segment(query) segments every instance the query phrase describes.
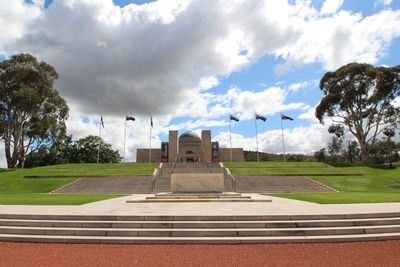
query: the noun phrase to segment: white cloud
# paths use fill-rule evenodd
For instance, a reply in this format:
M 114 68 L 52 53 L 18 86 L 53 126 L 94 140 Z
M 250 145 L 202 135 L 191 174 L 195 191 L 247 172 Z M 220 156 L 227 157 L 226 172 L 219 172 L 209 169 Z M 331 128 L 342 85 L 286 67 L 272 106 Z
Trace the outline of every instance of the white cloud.
M 331 14 L 336 12 L 342 5 L 344 1 L 345 0 L 325 0 L 322 6 L 321 10 L 321 14 Z
M 195 118 L 203 118 L 196 123 L 197 127 L 204 126 L 211 126 L 206 123 L 209 119 L 218 118 L 222 116 L 226 116 L 230 113 L 238 114 L 241 120 L 246 120 L 253 119 L 255 113 L 258 113 L 271 116 L 279 112 L 290 110 L 302 109 L 303 110 L 308 108 L 307 104 L 300 102 L 285 103 L 288 91 L 280 87 L 274 86 L 258 91 L 243 90 L 236 87 L 230 89 L 224 94 L 215 94 L 208 92 L 194 92 L 191 94 L 186 95 L 187 101 L 176 109 L 175 116 L 189 116 Z
M 154 136 L 168 131 L 169 127 L 197 128 L 226 125 L 227 121 L 218 118 L 231 112 L 237 114 L 243 120 L 251 119 L 258 112 L 269 116 L 286 110 L 307 109 L 308 105 L 302 102 L 288 103 L 285 96 L 289 91 L 296 92 L 311 85 L 306 83 L 292 84 L 285 90 L 281 84 L 255 91 L 233 87 L 225 93 L 217 94 L 210 89 L 219 84 L 219 80 L 257 61 L 260 57 L 267 56 L 283 59 L 284 63 L 276 68 L 279 73 L 305 64 L 321 63 L 326 71 L 352 61 L 375 63 L 384 56 L 391 42 L 400 36 L 400 10 L 387 9 L 366 17 L 359 13 L 340 10 L 343 0 L 326 0 L 320 12 L 308 0 L 292 1 L 261 0 L 224 0 L 208 1 L 206 6 L 202 0 L 161 0 L 143 5 L 129 4 L 122 8 L 113 4 L 112 0 L 55 0 L 47 10 L 43 6 L 43 1 L 36 0 L 32 5 L 23 0 L 0 0 L 0 54 L 7 55 L 19 52 L 31 53 L 55 66 L 61 77 L 56 86 L 71 106 L 71 116 L 68 122 L 68 131 L 78 138 L 99 132 L 96 123 L 101 112 L 106 119 L 107 125 L 104 134 L 116 148 L 122 148 L 123 126 L 121 119 L 126 113 L 139 116 L 134 124 L 128 126 L 131 132 L 128 142 L 129 149 L 128 158 L 134 159 L 135 147 L 148 147 L 148 118 L 151 114 L 159 120 L 154 129 Z M 171 119 L 183 116 L 201 119 L 170 125 Z M 302 119 L 314 118 L 311 108 L 298 117 Z M 81 122 L 81 116 L 88 116 L 89 124 Z M 383 0 L 384 4 L 391 4 L 389 0 Z M 155 137 L 154 146 L 160 141 Z
M 309 107 L 306 111 L 298 116 L 299 119 L 308 120 L 316 122 L 318 122 L 317 118 L 315 116 L 315 112 L 316 106 L 312 106 L 314 107 Z
M 277 72 L 282 73 L 292 68 L 302 64 L 308 64 L 316 62 L 321 62 L 326 70 L 331 70 L 353 61 L 375 64 L 383 55 L 384 57 L 391 40 L 400 36 L 400 10 L 393 11 L 389 9 L 367 17 L 346 11 L 340 11 L 333 16 L 325 17 L 316 17 L 312 18 L 306 23 L 301 21 L 298 26 L 302 33 L 301 37 L 297 41 L 292 44 L 282 48 L 277 54 L 286 59 L 285 63 L 277 67 Z
M 258 92 L 242 91 L 236 88 L 230 89 L 227 94 L 232 96 L 233 107 L 232 110 L 234 112 L 240 113 L 240 119 L 246 120 L 254 118 L 254 113 L 258 113 L 266 115 L 272 115 L 278 112 L 288 110 L 292 110 L 299 109 L 303 108 L 306 104 L 299 102 L 290 103 L 286 104 L 285 102 L 286 94 L 286 90 L 279 87 L 270 87 Z
M 136 161 L 136 148 L 147 148 L 150 144 L 150 117 L 136 117 L 135 122 L 129 121 L 127 123 L 126 148 L 126 161 Z M 119 150 L 120 155 L 123 156 L 123 147 L 125 123 L 125 116 L 111 116 L 103 115 L 104 124 L 104 128 L 101 129 L 101 136 L 105 141 L 113 146 L 113 149 Z M 93 135 L 97 136 L 99 133 L 99 123 L 100 117 L 91 115 L 87 117 L 88 121 L 83 123 L 82 117 L 84 114 L 78 111 L 71 114 L 71 115 L 67 122 L 67 129 L 68 133 L 73 135 L 74 139 L 78 139 L 89 135 Z M 160 140 L 159 136 L 161 132 L 165 132 L 164 127 L 166 124 L 163 117 L 158 118 L 153 118 L 154 126 L 152 129 L 152 147 L 160 147 Z
M 288 88 L 290 91 L 295 93 L 301 91 L 301 90 L 310 89 L 313 87 L 319 86 L 318 85 L 318 80 L 309 80 L 311 81 L 306 81 L 295 83 L 290 84 L 288 87 Z
M 5 49 L 5 45 L 12 42 L 16 39 L 20 38 L 27 33 L 27 25 L 34 20 L 40 16 L 42 12 L 42 1 L 35 1 L 31 4 L 24 3 L 24 1 L 18 1 L 0 0 L 0 53 L 7 55 L 10 51 L 7 49 Z
M 200 81 L 199 86 L 201 90 L 207 90 L 216 86 L 219 84 L 219 80 L 214 76 L 206 76 L 208 77 L 203 77 Z
M 217 85 L 220 78 L 253 63 L 260 57 L 267 55 L 284 58 L 285 63 L 277 68 L 281 72 L 294 66 L 316 62 L 322 63 L 327 70 L 354 60 L 373 63 L 383 56 L 392 39 L 399 36 L 400 11 L 386 10 L 368 17 L 345 11 L 337 11 L 342 1 L 325 1 L 322 9 L 335 14 L 323 16 L 311 5 L 311 1 L 295 1 L 292 5 L 286 1 L 264 0 L 233 1 L 221 0 L 204 3 L 199 0 L 161 0 L 141 5 L 130 4 L 121 8 L 109 0 L 56 0 L 46 9 L 41 6 L 42 0 L 33 5 L 20 0 L 9 1 L 0 0 L 0 17 L 5 18 L 0 43 L 0 53 L 29 52 L 55 66 L 61 76 L 57 86 L 64 97 L 88 114 L 103 113 L 118 115 L 128 111 L 142 115 L 173 113 L 176 106 L 186 102 L 186 96 L 194 93 L 200 88 L 205 90 Z
M 285 149 L 287 153 L 294 153 L 311 154 L 315 151 L 325 147 L 331 137 L 327 130 L 327 126 L 316 123 L 306 127 L 296 127 L 292 129 L 284 129 Z M 259 147 L 259 151 L 271 153 L 283 153 L 281 130 L 270 130 L 259 134 L 258 139 Z M 242 147 L 246 150 L 256 151 L 256 143 L 255 136 L 246 138 L 243 135 L 232 133 L 232 147 Z M 220 142 L 221 147 L 229 147 L 229 132 L 222 132 L 213 138 L 214 141 Z
M 376 1 L 375 5 L 380 4 L 384 5 L 385 6 L 389 5 L 394 1 L 392 0 L 379 0 L 377 1 Z

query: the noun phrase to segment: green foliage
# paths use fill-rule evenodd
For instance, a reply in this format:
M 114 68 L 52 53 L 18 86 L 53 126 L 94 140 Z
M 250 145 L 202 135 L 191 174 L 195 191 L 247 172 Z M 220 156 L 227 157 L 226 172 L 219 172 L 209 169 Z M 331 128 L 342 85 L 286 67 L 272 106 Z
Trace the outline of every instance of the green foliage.
M 392 68 L 382 67 L 377 67 L 367 64 L 352 63 L 341 67 L 333 72 L 327 72 L 322 78 L 320 82 L 320 88 L 325 95 L 316 109 L 316 116 L 322 124 L 324 121 L 325 117 L 329 117 L 336 123 L 329 132 L 341 135 L 340 131 L 336 131 L 341 127 L 345 126 L 357 139 L 361 149 L 361 157 L 364 162 L 369 162 L 369 150 L 368 146 L 375 143 L 377 135 L 389 127 L 396 127 L 399 121 L 400 115 L 400 108 L 393 105 L 393 100 L 400 95 L 400 65 Z
M 338 155 L 339 155 L 342 149 L 343 141 L 343 139 L 339 137 L 335 136 L 334 136 L 328 144 L 328 153 L 330 154 L 331 158 L 333 158 Z
M 335 193 L 305 193 L 283 194 L 274 194 L 273 196 L 312 202 L 320 204 L 344 204 L 367 203 L 383 203 L 400 202 L 400 193 L 396 192 L 391 193 L 389 192 L 382 193 L 370 192 L 337 192 Z
M 273 162 L 280 161 L 284 161 L 284 157 L 283 154 L 273 154 L 269 153 L 259 152 L 259 155 L 260 161 L 264 162 L 268 162 L 275 161 Z M 292 162 L 313 161 L 313 157 L 301 154 L 287 154 L 285 159 L 289 162 Z M 257 161 L 257 155 L 256 151 L 244 151 L 244 157 L 245 161 Z
M 76 143 L 76 158 L 70 163 L 95 163 L 97 160 L 97 153 L 99 147 L 99 163 L 115 163 L 121 160 L 118 150 L 113 150 L 111 145 L 104 142 L 103 139 L 97 136 L 91 136 L 93 135 L 80 139 Z
M 315 152 L 314 151 L 314 156 L 315 160 L 319 162 L 323 162 L 326 161 L 326 150 L 327 149 L 323 148 L 319 150 Z
M 326 168 L 330 168 L 330 166 L 325 163 L 319 162 L 282 162 L 284 161 L 276 162 L 249 162 L 245 161 L 247 162 L 223 162 L 224 166 L 231 168 L 294 168 L 292 167 L 298 168 L 315 167 Z
M 67 137 L 64 142 L 54 144 L 50 147 L 44 146 L 40 147 L 37 151 L 31 154 L 27 159 L 26 166 L 31 167 L 43 166 L 60 164 L 71 163 L 97 163 L 97 155 L 99 146 L 100 146 L 99 153 L 99 163 L 114 163 L 119 162 L 121 158 L 119 154 L 118 150 L 113 150 L 111 144 L 105 143 L 103 139 L 97 136 L 88 136 L 78 140 L 75 142 L 72 141 L 72 137 Z
M 51 66 L 44 62 L 38 62 L 36 58 L 27 54 L 19 54 L 11 57 L 11 59 L 0 62 L 0 138 L 4 140 L 5 146 L 7 163 L 9 168 L 20 167 L 24 167 L 25 160 L 28 152 L 36 149 L 42 144 L 56 142 L 64 137 L 66 131 L 65 120 L 67 119 L 69 110 L 65 100 L 60 96 L 58 92 L 54 87 L 54 82 L 58 77 L 56 70 Z
M 400 150 L 400 144 L 393 141 L 389 139 L 383 139 L 385 140 L 380 140 L 375 143 L 375 144 L 371 146 L 370 151 L 372 161 L 376 163 L 389 163 L 391 167 L 393 162 L 399 160 L 399 155 L 398 151 Z

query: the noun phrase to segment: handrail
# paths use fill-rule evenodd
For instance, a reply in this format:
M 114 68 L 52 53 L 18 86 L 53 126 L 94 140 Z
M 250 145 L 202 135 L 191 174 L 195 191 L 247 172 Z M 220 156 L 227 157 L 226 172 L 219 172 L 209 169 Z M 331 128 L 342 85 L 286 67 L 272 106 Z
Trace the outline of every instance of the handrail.
M 178 157 L 178 156 L 177 154 L 172 164 L 171 173 L 171 174 L 174 173 L 174 169 L 175 169 Z
M 232 186 L 234 192 L 236 192 L 236 180 L 228 168 L 224 167 L 224 174 L 225 180 L 228 176 L 231 180 Z
M 204 160 L 206 160 L 206 164 L 210 171 L 211 174 L 213 172 L 212 169 L 211 163 L 209 162 L 207 158 Z
M 156 180 L 160 178 L 162 174 L 162 169 L 163 163 L 160 163 L 159 167 L 157 168 L 153 171 L 152 186 L 152 192 L 156 191 L 155 190 L 156 184 Z

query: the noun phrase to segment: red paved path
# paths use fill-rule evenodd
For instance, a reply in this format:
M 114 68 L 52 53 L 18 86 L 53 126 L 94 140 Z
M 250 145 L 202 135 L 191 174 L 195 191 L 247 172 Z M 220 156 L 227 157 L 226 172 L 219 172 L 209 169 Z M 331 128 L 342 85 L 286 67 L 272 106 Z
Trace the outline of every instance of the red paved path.
M 285 244 L 251 245 L 90 245 L 68 244 L 39 244 L 17 243 L 0 243 L 0 266 L 77 266 L 81 267 L 88 266 L 212 266 L 350 266 L 400 266 L 400 241 L 388 241 L 384 242 L 371 242 L 334 244 Z

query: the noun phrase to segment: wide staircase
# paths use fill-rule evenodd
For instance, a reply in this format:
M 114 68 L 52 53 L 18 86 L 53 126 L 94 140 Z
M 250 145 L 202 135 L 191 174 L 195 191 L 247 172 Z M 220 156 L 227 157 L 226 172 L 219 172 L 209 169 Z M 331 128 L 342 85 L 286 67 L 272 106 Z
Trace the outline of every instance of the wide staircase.
M 236 182 L 236 192 L 245 193 L 274 193 L 315 192 L 335 192 L 336 190 L 327 186 L 317 182 L 309 178 L 302 176 L 285 176 L 263 175 L 235 175 L 234 178 Z
M 295 243 L 318 242 L 341 242 L 383 240 L 400 239 L 400 212 L 391 213 L 347 214 L 313 215 L 278 215 L 256 216 L 142 216 L 116 215 L 21 215 L 0 214 L 0 241 L 27 242 L 87 243 Z

